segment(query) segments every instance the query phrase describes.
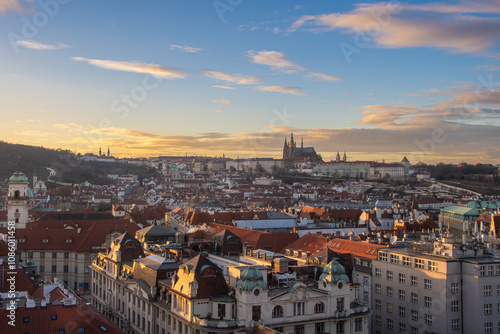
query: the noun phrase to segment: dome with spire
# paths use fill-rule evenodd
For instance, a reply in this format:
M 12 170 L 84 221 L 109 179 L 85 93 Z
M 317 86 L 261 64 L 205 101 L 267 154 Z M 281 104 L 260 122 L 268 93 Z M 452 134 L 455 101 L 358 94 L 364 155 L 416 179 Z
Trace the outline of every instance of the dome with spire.
M 241 287 L 243 291 L 250 292 L 256 287 L 260 287 L 264 290 L 267 290 L 267 283 L 265 282 L 262 274 L 256 267 L 250 266 L 241 272 L 241 276 L 236 285 L 237 287 Z
M 9 178 L 9 183 L 12 184 L 27 184 L 29 183 L 28 179 L 25 175 L 25 174 L 18 170 Z
M 320 281 L 325 281 L 331 285 L 337 285 L 338 281 L 342 280 L 346 283 L 350 283 L 350 280 L 346 273 L 345 267 L 340 263 L 336 260 L 333 260 L 324 267 L 323 272 L 319 278 Z

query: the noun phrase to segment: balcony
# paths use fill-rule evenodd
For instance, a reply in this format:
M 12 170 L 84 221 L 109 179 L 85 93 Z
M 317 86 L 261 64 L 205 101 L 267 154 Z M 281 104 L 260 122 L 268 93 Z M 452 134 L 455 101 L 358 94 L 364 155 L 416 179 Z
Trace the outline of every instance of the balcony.
M 244 322 L 242 319 L 241 321 L 236 319 L 232 320 L 221 320 L 210 318 L 211 319 L 205 318 L 199 318 L 195 316 L 193 321 L 196 325 L 201 327 L 216 328 L 233 328 L 241 326 L 244 326 Z

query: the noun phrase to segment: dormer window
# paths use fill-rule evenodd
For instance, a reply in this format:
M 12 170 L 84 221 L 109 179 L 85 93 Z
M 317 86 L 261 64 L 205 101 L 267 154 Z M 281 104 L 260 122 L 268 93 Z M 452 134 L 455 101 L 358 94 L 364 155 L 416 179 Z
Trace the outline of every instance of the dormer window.
M 66 243 L 68 243 L 68 244 L 72 242 L 72 239 L 66 239 Z
M 215 270 L 212 268 L 205 268 L 207 269 L 203 270 L 202 275 L 204 277 L 211 277 L 215 276 Z
M 43 239 L 43 243 L 48 243 L 49 241 L 49 239 L 47 238 L 45 239 Z
M 24 243 L 25 241 L 25 239 L 19 239 L 18 242 L 20 243 Z

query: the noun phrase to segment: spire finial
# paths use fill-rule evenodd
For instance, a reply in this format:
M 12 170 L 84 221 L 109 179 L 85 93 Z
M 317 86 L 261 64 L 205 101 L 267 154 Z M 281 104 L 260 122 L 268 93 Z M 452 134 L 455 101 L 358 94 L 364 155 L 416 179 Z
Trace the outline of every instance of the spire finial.
M 19 154 L 17 164 L 17 170 L 19 171 L 21 170 L 20 165 L 21 167 L 21 157 Z

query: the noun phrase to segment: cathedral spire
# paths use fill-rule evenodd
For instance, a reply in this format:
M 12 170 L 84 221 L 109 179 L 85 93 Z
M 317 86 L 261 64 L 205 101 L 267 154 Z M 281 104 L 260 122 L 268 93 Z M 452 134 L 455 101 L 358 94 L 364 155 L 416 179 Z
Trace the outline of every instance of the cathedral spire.
M 99 151 L 99 156 L 102 156 L 102 151 L 100 146 Z
M 339 162 L 340 160 L 340 154 L 338 150 L 336 157 L 336 161 Z
M 107 155 L 109 158 L 110 156 L 110 150 L 108 146 Z
M 303 148 L 304 147 L 303 142 L 303 138 L 301 138 L 301 148 Z
M 347 158 L 346 156 L 346 152 L 344 151 L 343 157 L 343 161 L 346 162 Z

